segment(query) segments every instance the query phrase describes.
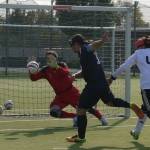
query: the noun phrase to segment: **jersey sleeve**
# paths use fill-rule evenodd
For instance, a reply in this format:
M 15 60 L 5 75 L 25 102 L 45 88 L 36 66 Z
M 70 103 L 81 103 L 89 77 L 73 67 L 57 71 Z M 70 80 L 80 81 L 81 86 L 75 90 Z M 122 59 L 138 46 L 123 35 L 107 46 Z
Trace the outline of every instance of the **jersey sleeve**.
M 118 77 L 120 75 L 132 66 L 136 64 L 136 60 L 137 56 L 136 57 L 136 52 L 129 57 L 128 58 L 125 62 L 121 65 L 120 66 L 112 75 L 114 77 Z
M 36 81 L 40 79 L 45 78 L 45 75 L 43 70 L 40 70 L 40 71 L 34 74 L 29 73 L 29 76 L 32 81 Z
M 67 66 L 65 67 L 60 67 L 58 71 L 62 76 L 65 75 L 70 75 L 70 70 Z
M 92 46 L 93 45 L 90 44 L 86 45 L 86 47 L 88 52 L 92 52 L 93 51 Z

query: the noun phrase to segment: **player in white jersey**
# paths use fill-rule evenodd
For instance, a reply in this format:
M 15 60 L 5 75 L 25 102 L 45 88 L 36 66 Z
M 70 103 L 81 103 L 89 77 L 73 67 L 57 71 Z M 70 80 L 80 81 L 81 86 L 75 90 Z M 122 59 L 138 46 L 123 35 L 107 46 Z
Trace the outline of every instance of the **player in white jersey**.
M 135 128 L 130 132 L 134 139 L 138 139 L 141 132 L 144 126 L 144 124 L 148 116 L 150 119 L 150 36 L 146 36 L 139 39 L 135 42 L 135 45 L 137 49 L 119 68 L 114 72 L 109 80 L 108 80 L 110 85 L 114 79 L 115 81 L 115 79 L 129 68 L 134 65 L 138 65 L 137 66 L 140 71 L 140 84 L 142 99 L 143 100 L 142 109 L 144 113 L 144 118 L 142 119 L 138 119 L 137 123 Z

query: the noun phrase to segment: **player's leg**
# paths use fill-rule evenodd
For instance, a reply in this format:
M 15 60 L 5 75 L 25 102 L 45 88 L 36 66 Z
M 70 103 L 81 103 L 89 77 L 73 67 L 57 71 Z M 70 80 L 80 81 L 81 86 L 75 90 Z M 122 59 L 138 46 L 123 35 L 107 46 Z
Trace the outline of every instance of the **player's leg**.
M 90 108 L 94 106 L 98 101 L 100 96 L 99 97 L 99 93 L 98 89 L 97 91 L 92 91 L 92 89 L 85 87 L 80 97 L 78 108 L 77 115 L 78 130 L 78 134 L 77 136 L 67 137 L 67 141 L 72 142 L 81 142 L 85 141 L 85 137 L 87 124 L 87 120 L 86 111 Z
M 77 108 L 79 104 L 80 94 L 78 89 L 74 87 L 70 90 L 72 91 L 67 92 L 68 105 L 70 105 L 74 108 L 76 112 L 76 116 L 74 117 L 73 118 L 73 127 L 76 128 L 77 128 Z
M 143 102 L 142 109 L 144 113 L 144 117 L 145 118 L 141 119 L 138 118 L 136 126 L 133 130 L 130 131 L 132 132 L 130 132 L 133 137 L 133 138 L 137 140 L 138 139 L 143 128 L 147 118 L 148 116 L 150 119 L 150 90 L 142 90 L 141 93 Z
M 61 118 L 72 118 L 76 116 L 76 113 L 72 113 L 64 111 L 63 112 L 63 107 L 64 109 L 67 105 L 68 107 L 68 103 L 64 103 L 66 102 L 62 100 L 62 97 L 56 97 L 50 105 L 50 114 L 52 117 Z
M 140 108 L 135 104 L 134 103 L 132 104 L 129 103 L 120 98 L 115 98 L 110 89 L 107 89 L 106 91 L 106 89 L 102 92 L 100 93 L 102 93 L 101 98 L 104 103 L 109 106 L 116 107 L 120 107 L 129 108 L 133 110 L 138 117 L 142 119 L 143 117 L 144 119 L 144 114 Z
M 92 107 L 93 108 L 88 109 L 89 114 L 90 113 L 100 120 L 101 124 L 104 126 L 108 125 L 108 122 L 106 118 L 101 111 L 98 110 Z

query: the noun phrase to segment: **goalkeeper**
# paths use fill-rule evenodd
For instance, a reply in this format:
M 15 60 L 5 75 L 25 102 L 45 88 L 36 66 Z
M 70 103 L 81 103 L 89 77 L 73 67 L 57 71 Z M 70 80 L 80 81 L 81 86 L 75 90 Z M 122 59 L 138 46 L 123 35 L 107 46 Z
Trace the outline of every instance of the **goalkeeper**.
M 135 128 L 130 132 L 134 139 L 138 139 L 141 132 L 144 126 L 144 124 L 148 116 L 150 119 L 150 36 L 146 36 L 146 37 L 139 38 L 135 43 L 135 47 L 138 49 L 119 67 L 112 75 L 112 77 L 110 80 L 110 84 L 113 80 L 111 79 L 116 79 L 121 73 L 125 71 L 132 66 L 136 64 L 140 71 L 140 83 L 142 99 L 143 100 L 142 109 L 144 113 L 144 118 L 140 119 L 139 117 Z
M 51 102 L 50 107 L 50 114 L 52 117 L 61 118 L 73 118 L 75 128 L 77 126 L 77 122 L 76 113 L 73 113 L 67 112 L 63 110 L 66 106 L 70 105 L 76 109 L 78 105 L 80 95 L 79 90 L 75 87 L 73 85 L 74 77 L 70 74 L 70 70 L 69 69 L 65 63 L 59 63 L 58 60 L 58 54 L 54 51 L 50 51 L 50 50 L 46 52 L 47 66 L 43 67 L 41 70 L 33 74 L 32 75 L 29 70 L 29 74 L 30 78 L 32 81 L 36 81 L 40 79 L 46 79 L 55 91 L 56 95 L 53 101 Z M 96 109 L 92 108 L 91 108 L 87 111 L 92 114 L 99 119 L 102 125 L 107 125 L 107 121 L 103 114 Z

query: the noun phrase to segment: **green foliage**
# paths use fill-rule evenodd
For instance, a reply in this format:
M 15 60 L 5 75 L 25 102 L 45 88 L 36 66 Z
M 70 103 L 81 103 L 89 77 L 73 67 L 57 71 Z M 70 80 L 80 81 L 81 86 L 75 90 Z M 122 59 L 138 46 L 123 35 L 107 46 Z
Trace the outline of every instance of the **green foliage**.
M 144 21 L 143 19 L 143 15 L 139 8 L 137 8 L 136 13 L 136 23 L 137 27 L 148 27 L 150 24 L 149 23 Z
M 15 9 L 9 16 L 8 21 L 8 23 L 13 24 L 50 24 L 52 20 L 51 17 L 51 13 L 45 10 L 29 11 L 19 9 Z
M 84 12 L 80 11 L 76 12 L 72 11 L 70 12 L 58 12 L 57 11 L 56 16 L 58 19 L 58 23 L 59 25 L 82 26 L 96 26 L 105 27 L 114 26 L 114 25 L 117 19 L 117 23 L 120 24 L 120 22 L 117 13 L 109 12 L 87 12 L 89 11 Z M 86 1 L 78 0 L 72 0 L 74 1 L 66 0 L 56 0 L 56 4 L 59 5 L 82 5 L 86 6 L 97 5 L 95 6 L 100 5 L 100 6 L 105 5 L 113 6 L 113 4 L 111 2 L 111 0 L 95 0 L 97 1 L 91 0 Z M 79 30 L 73 30 L 70 32 L 66 30 L 61 30 L 70 36 L 71 35 L 75 33 L 79 32 Z M 82 31 L 79 33 L 85 34 L 83 35 L 89 36 L 93 35 L 93 31 L 91 32 Z

